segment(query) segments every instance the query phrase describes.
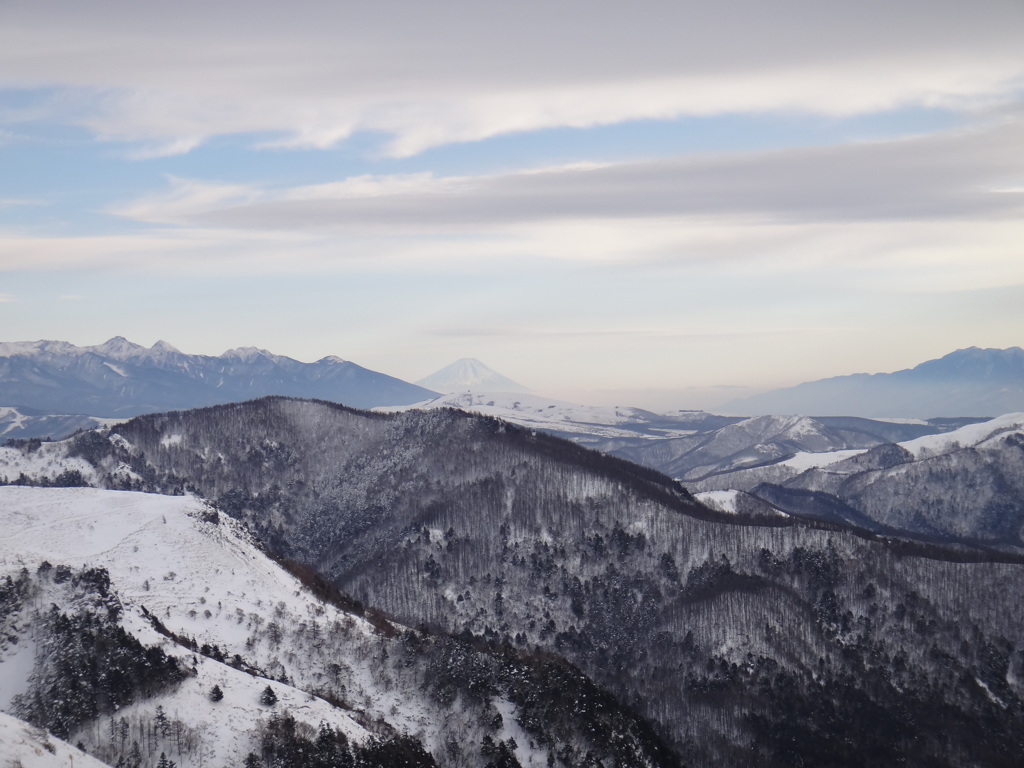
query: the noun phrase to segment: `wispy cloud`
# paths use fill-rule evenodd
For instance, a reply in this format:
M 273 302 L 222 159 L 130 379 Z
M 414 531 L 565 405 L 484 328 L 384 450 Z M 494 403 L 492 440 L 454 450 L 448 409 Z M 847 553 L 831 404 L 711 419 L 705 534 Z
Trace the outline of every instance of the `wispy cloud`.
M 1 83 L 17 87 L 54 86 L 93 93 L 91 105 L 69 116 L 104 137 L 144 142 L 143 154 L 187 151 L 206 137 L 229 133 L 276 132 L 282 137 L 265 143 L 280 147 L 329 147 L 361 130 L 389 133 L 388 154 L 402 158 L 439 145 L 554 127 L 583 127 L 676 116 L 790 110 L 843 116 L 913 105 L 975 108 L 1014 99 L 1024 75 L 1019 36 L 1024 11 L 1018 3 L 989 0 L 969 4 L 868 0 L 831 7 L 826 15 L 815 0 L 785 0 L 770 4 L 732 0 L 707 5 L 655 1 L 638 10 L 621 4 L 568 0 L 557 5 L 530 0 L 511 6 L 455 0 L 439 6 L 374 4 L 299 3 L 284 18 L 272 3 L 228 1 L 214 7 L 191 0 L 160 8 L 103 1 L 80 7 L 43 1 L 5 9 L 0 34 Z
M 179 137 L 158 143 L 150 143 L 144 146 L 132 149 L 126 154 L 131 160 L 146 160 L 187 154 L 203 143 L 202 137 Z
M 0 293 L 0 303 L 11 303 L 17 301 L 17 297 L 12 294 L 4 293 Z
M 158 226 L 142 233 L 98 238 L 2 238 L 0 269 L 121 264 L 132 270 L 195 269 L 201 273 L 228 272 L 242 265 L 256 272 L 321 272 L 354 270 L 454 270 L 456 265 L 509 264 L 533 259 L 606 266 L 669 267 L 726 275 L 731 268 L 776 275 L 827 274 L 832 279 L 873 291 L 928 292 L 959 291 L 1023 283 L 1024 198 L 1004 191 L 1024 175 L 1024 122 L 1010 120 L 984 129 L 903 140 L 830 147 L 673 158 L 659 161 L 569 166 L 481 176 L 441 176 L 430 173 L 355 176 L 332 183 L 285 188 L 169 177 L 166 189 L 117 206 L 112 213 Z
M 167 176 L 168 190 L 139 198 L 110 208 L 108 213 L 144 222 L 179 223 L 215 210 L 255 203 L 265 196 L 257 186 L 203 181 Z
M 174 179 L 171 190 L 119 208 L 118 214 L 148 221 L 179 222 L 246 229 L 317 230 L 386 227 L 470 230 L 493 226 L 579 220 L 736 217 L 768 223 L 878 221 L 1020 216 L 1024 210 L 1021 196 L 1002 193 L 1024 174 L 1024 119 L 982 129 L 892 141 L 774 151 L 671 158 L 645 162 L 584 164 L 476 177 L 438 177 L 429 173 L 388 176 L 358 176 L 332 183 L 279 191 Z

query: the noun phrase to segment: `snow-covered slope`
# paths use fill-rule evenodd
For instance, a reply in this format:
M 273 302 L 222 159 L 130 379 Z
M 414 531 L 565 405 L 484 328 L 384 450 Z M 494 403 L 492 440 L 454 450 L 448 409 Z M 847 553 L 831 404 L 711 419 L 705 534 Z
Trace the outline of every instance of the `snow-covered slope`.
M 714 430 L 654 443 L 626 447 L 615 451 L 616 455 L 654 467 L 702 490 L 712 490 L 701 479 L 746 467 L 775 466 L 775 462 L 796 458 L 800 454 L 866 448 L 880 443 L 879 438 L 867 432 L 827 424 L 815 419 L 798 416 L 760 416 L 736 421 Z M 794 473 L 787 467 L 785 475 Z
M 717 473 L 688 485 L 699 493 L 745 491 L 793 514 L 846 520 L 858 525 L 928 537 L 949 538 L 1016 547 L 1024 546 L 1024 413 L 1012 413 L 944 433 L 929 435 L 895 444 L 881 444 L 865 450 L 842 450 L 827 452 L 801 452 L 779 461 Z
M 158 632 L 147 613 L 176 635 L 195 639 L 199 645 L 215 644 L 229 654 L 239 653 L 261 668 L 273 666 L 274 650 L 265 641 L 248 648 L 258 617 L 265 616 L 293 626 L 317 618 L 323 622 L 342 619 L 358 634 L 372 637 L 373 629 L 362 619 L 330 611 L 304 592 L 299 582 L 267 558 L 231 520 L 217 516 L 198 499 L 78 488 L 52 489 L 0 487 L 0 520 L 3 572 L 16 575 L 23 567 L 34 573 L 44 561 L 76 568 L 105 568 L 122 609 L 122 625 L 145 645 L 158 645 L 196 671 L 171 693 L 122 708 L 115 716 L 130 723 L 150 721 L 158 704 L 172 720 L 181 722 L 196 740 L 192 754 L 174 755 L 180 766 L 238 763 L 256 744 L 253 726 L 270 711 L 259 703 L 260 692 L 268 685 L 276 692 L 280 707 L 314 728 L 323 720 L 355 740 L 365 740 L 369 733 L 348 714 L 296 686 L 252 676 L 176 644 Z M 33 667 L 22 648 L 30 644 L 16 643 L 0 656 L 0 671 L 8 698 L 30 691 Z M 91 753 L 104 754 L 110 718 L 101 718 L 99 725 L 71 735 L 71 742 L 84 741 Z M 73 608 L 56 584 L 44 584 L 43 591 L 51 602 Z M 23 608 L 14 626 L 37 625 L 42 621 Z M 215 684 L 224 692 L 224 700 L 214 703 L 208 696 Z M 157 744 L 157 750 L 170 751 L 170 744 Z
M 528 389 L 495 371 L 474 358 L 462 358 L 416 382 L 420 386 L 440 393 L 451 393 L 469 390 L 476 392 L 485 392 L 526 393 Z
M 0 483 L 16 483 L 22 475 L 33 481 L 52 484 L 63 476 L 62 485 L 96 485 L 97 476 L 96 469 L 82 458 L 68 455 L 69 445 L 66 441 L 58 442 L 43 442 L 35 446 L 26 446 L 20 447 L 6 446 L 0 447 Z M 74 482 L 70 478 L 70 473 L 79 473 Z
M 294 720 L 293 732 L 312 741 L 324 726 L 368 754 L 389 744 L 408 757 L 425 748 L 417 765 L 464 765 L 478 761 L 482 741 L 512 753 L 521 766 L 547 766 L 551 748 L 585 755 L 603 738 L 630 738 L 631 715 L 616 715 L 615 725 L 607 725 L 607 708 L 592 721 L 567 711 L 556 738 L 545 718 L 523 718 L 521 707 L 544 706 L 550 694 L 527 658 L 476 651 L 469 642 L 415 633 L 353 603 L 345 610 L 308 568 L 303 582 L 268 557 L 240 525 L 195 498 L 78 488 L 40 488 L 0 486 L 0 581 L 0 612 L 0 709 L 28 718 L 49 716 L 53 697 L 76 700 L 64 666 L 82 661 L 82 648 L 64 658 L 56 628 L 81 626 L 92 632 L 112 621 L 146 648 L 161 648 L 186 673 L 180 682 L 150 691 L 110 711 L 77 719 L 66 738 L 112 765 L 139 747 L 145 765 L 154 765 L 162 752 L 181 768 L 241 764 L 249 752 L 260 753 L 265 734 L 284 718 Z M 636 765 L 652 764 L 638 740 Z M 83 647 L 99 648 L 116 636 L 109 633 Z M 276 703 L 262 700 L 269 687 Z M 452 659 L 467 665 L 464 677 Z
M 1006 414 L 984 422 L 968 425 L 952 432 L 926 436 L 901 443 L 901 446 L 917 459 L 945 454 L 965 448 L 979 446 L 1006 433 L 1024 431 L 1024 412 Z
M 65 742 L 52 736 L 43 729 L 34 726 L 0 711 L 0 756 L 4 761 L 3 765 L 21 768 L 68 768 L 76 765 L 80 768 L 108 768 L 107 765 Z

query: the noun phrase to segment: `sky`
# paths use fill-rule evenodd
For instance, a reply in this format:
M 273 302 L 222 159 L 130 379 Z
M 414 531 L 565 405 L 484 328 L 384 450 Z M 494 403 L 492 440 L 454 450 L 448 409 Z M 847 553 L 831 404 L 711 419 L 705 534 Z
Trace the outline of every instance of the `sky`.
M 537 392 L 578 401 L 666 408 L 710 407 L 733 396 L 835 375 L 898 370 L 967 346 L 1002 348 L 1024 344 L 1024 6 L 1019 0 L 935 0 L 642 2 L 266 2 L 64 2 L 5 0 L 0 5 L 0 341 L 59 339 L 92 346 L 118 334 L 148 346 L 162 338 L 185 352 L 209 354 L 251 345 L 309 362 L 331 354 L 407 380 L 418 380 L 460 357 L 474 357 Z

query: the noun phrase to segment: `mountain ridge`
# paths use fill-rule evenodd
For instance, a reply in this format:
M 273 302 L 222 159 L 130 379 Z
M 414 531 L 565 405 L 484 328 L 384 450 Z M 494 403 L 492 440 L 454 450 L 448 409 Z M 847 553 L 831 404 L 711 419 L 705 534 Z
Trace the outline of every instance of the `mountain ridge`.
M 908 417 L 922 418 L 968 416 L 993 416 L 1024 410 L 1024 349 L 1017 347 L 1002 349 L 970 347 L 952 352 L 942 357 L 922 362 L 915 367 L 887 373 L 859 373 L 816 380 L 732 401 L 720 407 L 723 411 L 758 415 L 789 413 L 805 413 L 817 416 Z
M 81 348 L 64 341 L 0 342 L 0 404 L 52 414 L 83 414 L 95 417 L 128 417 L 147 412 L 186 409 L 274 394 L 329 399 L 360 407 L 407 404 L 433 398 L 437 393 L 330 355 L 310 364 L 253 347 L 233 348 L 218 356 L 184 354 L 163 340 L 147 348 L 117 336 L 99 345 Z

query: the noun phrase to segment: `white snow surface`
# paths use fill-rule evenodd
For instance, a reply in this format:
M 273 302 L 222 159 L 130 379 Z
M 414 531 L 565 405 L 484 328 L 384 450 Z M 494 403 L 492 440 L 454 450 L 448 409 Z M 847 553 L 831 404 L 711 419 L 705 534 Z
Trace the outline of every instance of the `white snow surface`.
M 718 511 L 734 514 L 738 513 L 737 501 L 737 497 L 740 492 L 735 490 L 718 490 L 699 493 L 695 494 L 695 498 L 701 503 Z
M 5 434 L 17 429 L 22 429 L 24 425 L 31 418 L 19 412 L 16 408 L 10 407 L 0 407 L 0 420 L 6 420 L 7 423 L 0 435 Z
M 815 453 L 809 452 L 798 452 L 791 457 L 778 463 L 778 465 L 790 467 L 798 471 L 825 467 L 853 457 L 865 453 L 867 449 L 849 449 Z
M 87 482 L 97 482 L 96 470 L 81 457 L 67 457 L 67 446 L 65 442 L 42 442 L 36 450 L 26 452 L 14 447 L 0 447 L 0 478 L 5 478 L 12 483 L 23 473 L 30 478 L 39 479 L 46 478 L 52 480 L 66 470 L 78 470 Z
M 106 763 L 101 762 L 63 741 L 49 734 L 44 730 L 30 725 L 10 715 L 0 712 L 0 758 L 3 766 L 20 766 L 20 768 L 68 768 L 73 765 L 82 768 L 109 768 Z
M 1008 432 L 1024 430 L 1024 412 L 1004 414 L 988 421 L 967 425 L 951 432 L 929 435 L 899 444 L 918 459 L 950 452 L 971 446 L 977 446 L 992 438 L 996 438 Z

